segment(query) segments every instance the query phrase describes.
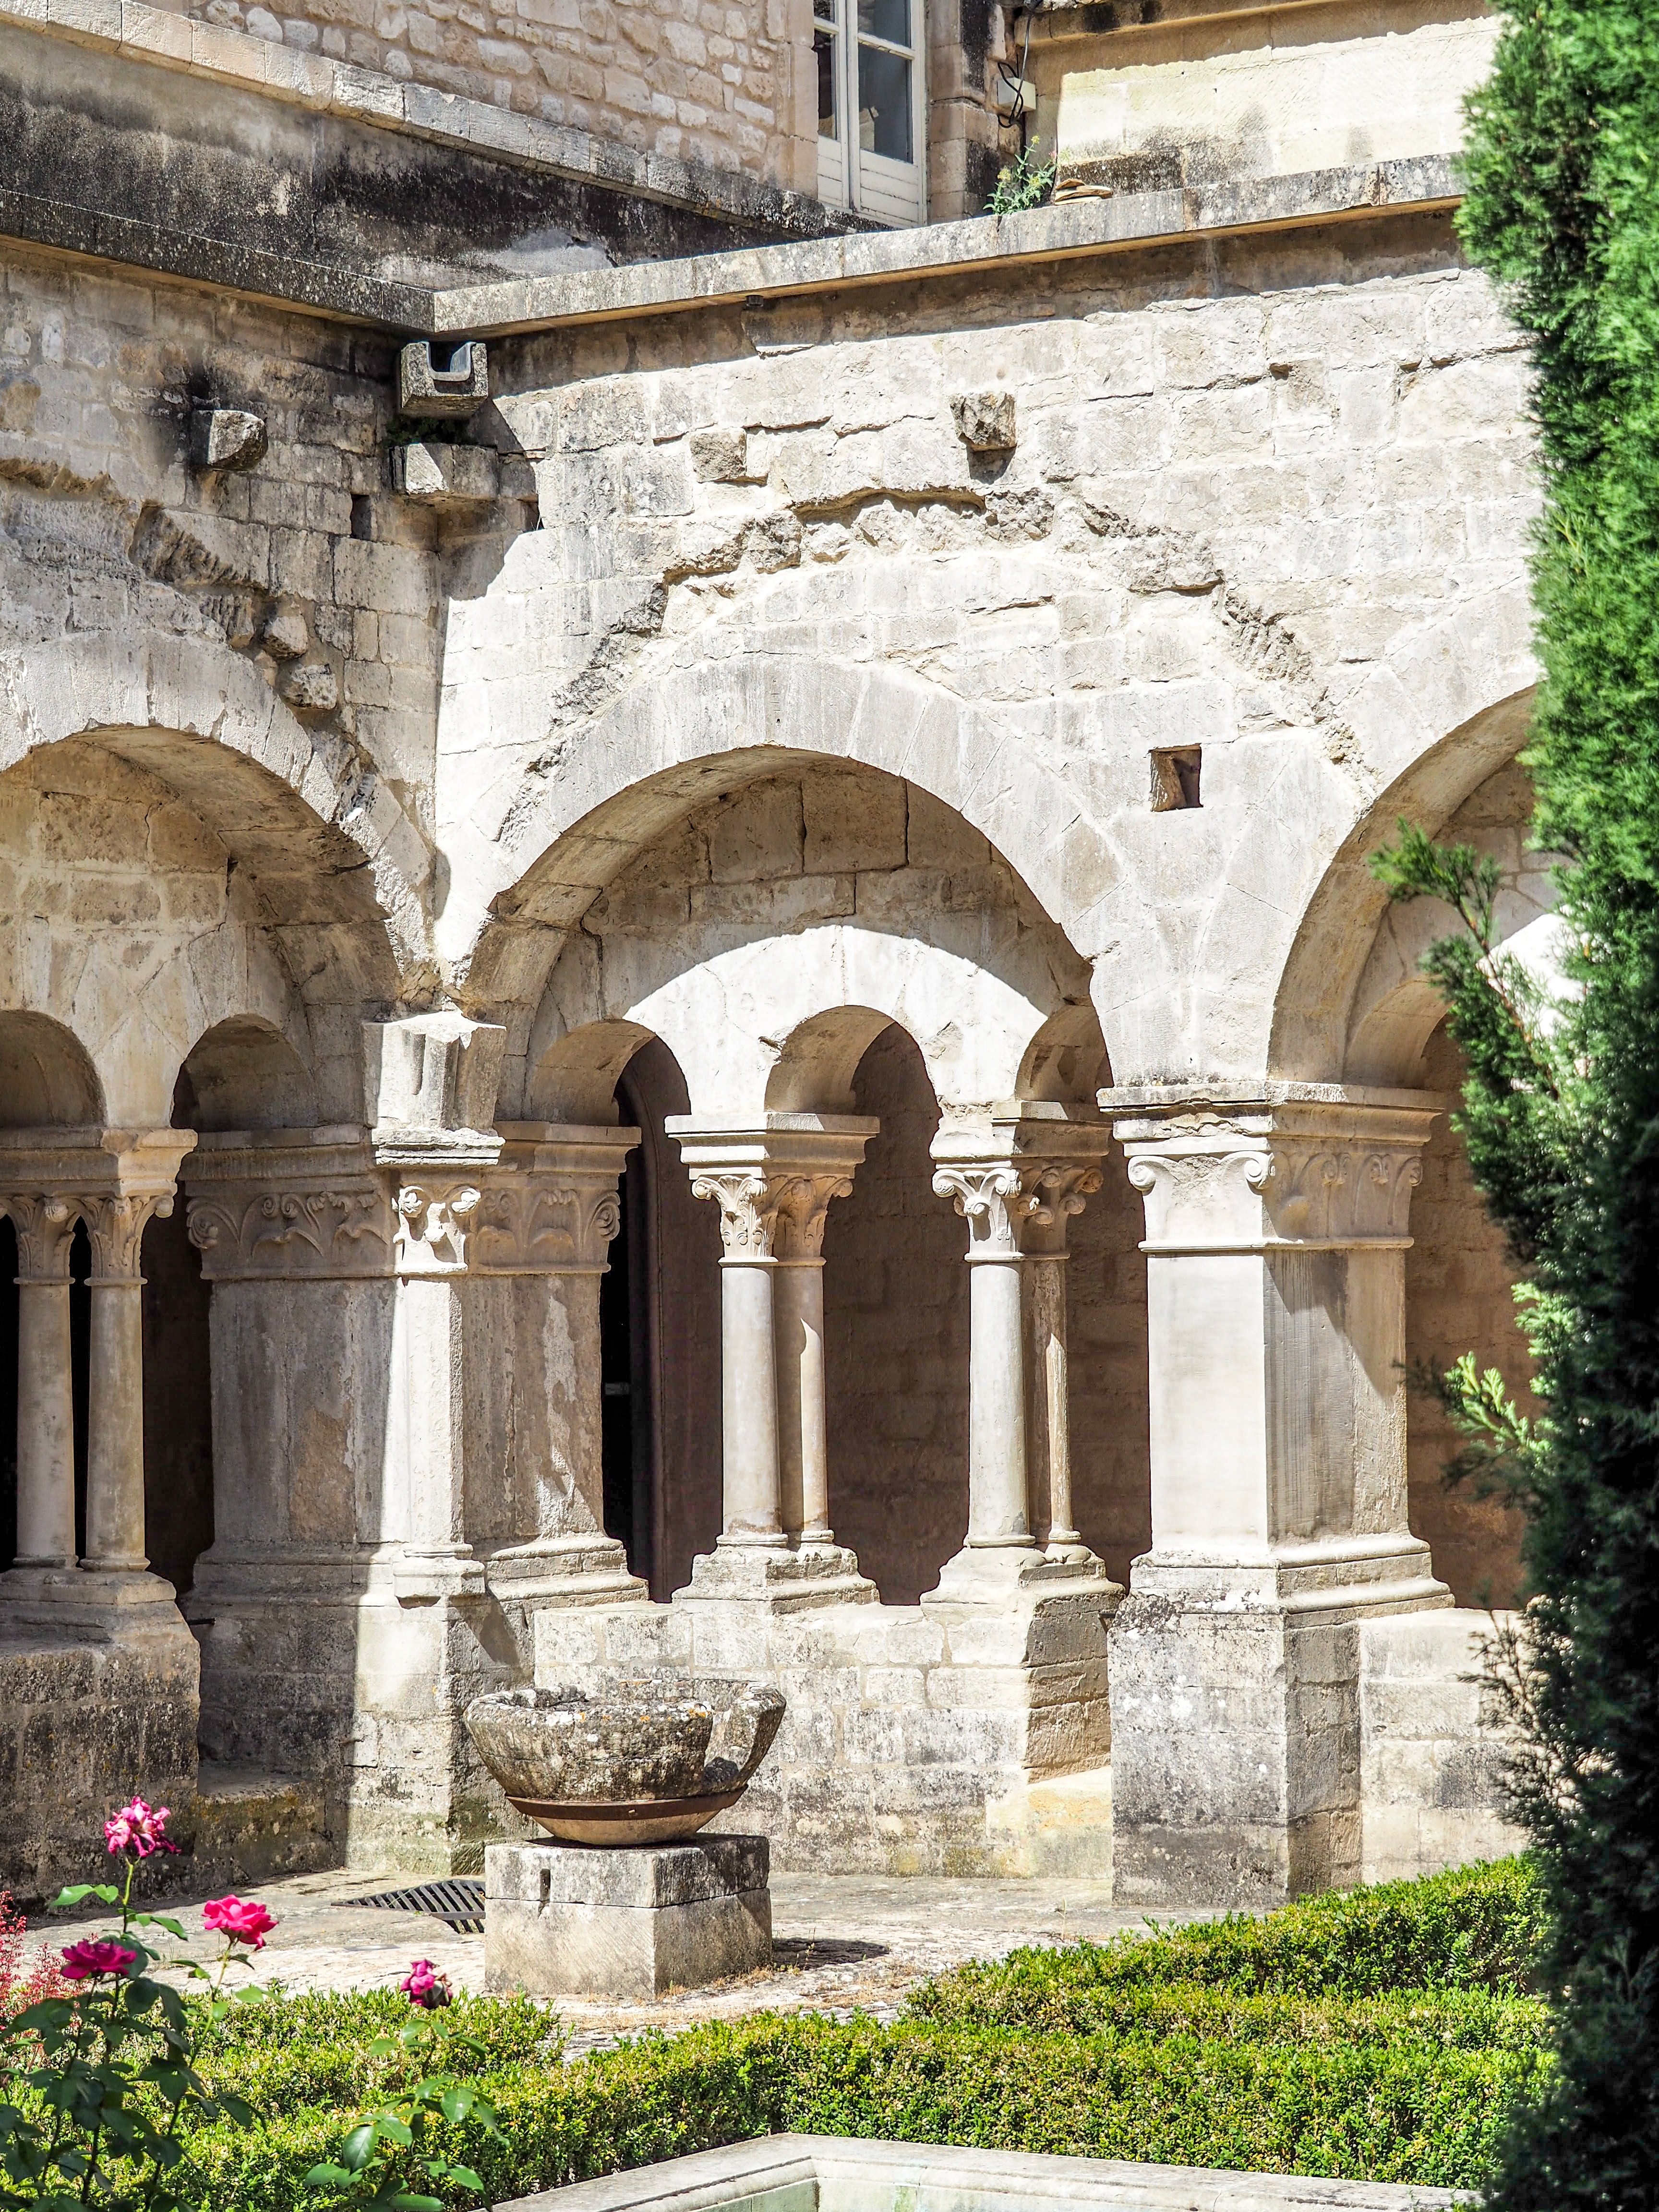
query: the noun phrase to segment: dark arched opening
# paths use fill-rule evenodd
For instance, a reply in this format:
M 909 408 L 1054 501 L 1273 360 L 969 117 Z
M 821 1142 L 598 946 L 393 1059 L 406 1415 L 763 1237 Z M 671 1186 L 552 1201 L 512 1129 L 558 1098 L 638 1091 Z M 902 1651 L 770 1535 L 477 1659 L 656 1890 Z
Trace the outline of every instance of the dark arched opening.
M 720 1235 L 715 1207 L 695 1199 L 677 1144 L 665 1133 L 665 1118 L 690 1110 L 684 1074 L 670 1048 L 653 1038 L 634 1053 L 615 1088 L 619 1119 L 641 1130 L 641 1143 L 629 1156 L 621 1182 L 622 1224 L 600 1290 L 605 1530 L 627 1547 L 629 1565 L 660 1601 L 689 1582 L 694 1556 L 714 1548 L 721 1519 Z

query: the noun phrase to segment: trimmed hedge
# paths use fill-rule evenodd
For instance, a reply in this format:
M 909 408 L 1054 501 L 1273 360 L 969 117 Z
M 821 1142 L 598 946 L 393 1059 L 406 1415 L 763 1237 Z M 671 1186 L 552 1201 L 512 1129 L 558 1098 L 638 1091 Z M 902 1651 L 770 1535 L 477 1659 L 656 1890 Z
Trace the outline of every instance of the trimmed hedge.
M 1536 1892 L 1524 1866 L 1510 1862 L 1421 1881 L 1307 1900 L 1258 1921 L 1239 1918 L 1012 1957 L 945 1975 L 918 1991 L 898 2024 L 775 2014 L 641 2040 L 562 2065 L 557 2026 L 526 2001 L 468 2001 L 459 2018 L 487 2050 L 483 2079 L 509 2141 L 505 2151 L 457 2135 L 453 2149 L 483 2171 L 497 2199 L 781 2130 L 1464 2187 L 1482 2184 L 1516 2097 L 1535 2098 L 1548 2075 L 1543 2007 L 1523 1993 L 1539 1936 Z M 204 2059 L 210 2080 L 246 2094 L 269 2116 L 253 2133 L 210 2129 L 196 2138 L 195 2157 L 222 2212 L 323 2212 L 328 2202 L 297 2179 L 337 2147 L 355 2110 L 396 2084 L 402 2062 L 367 2058 L 368 2040 L 407 2014 L 395 1996 L 289 1998 L 234 2014 Z
M 1245 1997 L 1276 1993 L 1303 1999 L 1381 1997 L 1401 1990 L 1521 1992 L 1528 1990 L 1547 1927 L 1536 1881 L 1524 1861 L 1513 1858 L 1434 1876 L 1304 1899 L 1259 1919 L 1239 1916 L 1160 1931 L 1154 1938 L 1129 1934 L 1104 1945 L 1083 1941 L 1060 1949 L 1027 1949 L 997 1962 L 970 1965 L 945 1975 L 915 1993 L 908 2009 L 918 2018 L 1024 2020 L 1048 2027 L 1091 2027 L 1105 2021 L 1104 1997 L 1185 1985 Z
M 1534 2093 L 1547 2060 L 1536 2048 L 1479 2051 L 1431 2044 L 1263 2046 L 1190 2036 L 1066 2036 L 795 2015 L 707 2027 L 672 2039 L 649 2038 L 557 2068 L 518 2065 L 486 2078 L 509 2145 L 504 2152 L 455 2136 L 500 2199 L 780 2130 L 1464 2187 L 1484 2180 L 1515 2095 Z M 298 2178 L 339 2142 L 343 2116 L 313 2110 L 276 2118 L 251 2135 L 212 2129 L 197 2138 L 193 2154 L 224 2212 L 291 2212 L 327 2203 Z

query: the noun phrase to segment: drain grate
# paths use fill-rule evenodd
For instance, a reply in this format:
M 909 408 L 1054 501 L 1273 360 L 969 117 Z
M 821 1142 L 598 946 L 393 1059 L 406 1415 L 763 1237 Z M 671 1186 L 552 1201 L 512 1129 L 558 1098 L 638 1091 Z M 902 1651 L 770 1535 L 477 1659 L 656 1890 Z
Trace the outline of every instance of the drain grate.
M 461 1878 L 429 1882 L 411 1887 L 338 1901 L 343 1907 L 365 1907 L 419 1912 L 440 1918 L 459 1932 L 478 1934 L 483 1932 L 484 1886 L 481 1880 Z

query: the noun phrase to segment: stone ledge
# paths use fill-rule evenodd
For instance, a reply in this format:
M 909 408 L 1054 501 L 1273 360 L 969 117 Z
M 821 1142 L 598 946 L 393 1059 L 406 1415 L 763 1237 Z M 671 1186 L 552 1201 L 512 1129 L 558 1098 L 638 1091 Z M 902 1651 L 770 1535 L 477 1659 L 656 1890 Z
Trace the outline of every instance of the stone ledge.
M 815 199 L 712 167 L 638 153 L 570 125 L 559 125 L 342 62 L 128 0 L 0 0 L 0 21 L 222 83 L 299 106 L 419 137 L 699 213 L 813 237 L 863 226 L 861 218 L 828 209 Z
M 1450 210 L 1462 198 L 1450 156 L 1438 155 L 1199 188 L 1144 192 L 1050 206 L 1014 215 L 597 270 L 441 289 L 433 296 L 433 334 L 489 337 L 628 317 L 673 313 L 907 280 L 943 278 L 994 264 L 1012 268 L 1204 237 L 1244 234 L 1393 212 Z

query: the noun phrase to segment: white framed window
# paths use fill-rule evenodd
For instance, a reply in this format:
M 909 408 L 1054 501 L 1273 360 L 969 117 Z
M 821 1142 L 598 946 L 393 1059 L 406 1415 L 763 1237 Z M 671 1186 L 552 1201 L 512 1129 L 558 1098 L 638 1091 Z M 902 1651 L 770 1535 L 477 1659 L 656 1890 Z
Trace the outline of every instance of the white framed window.
M 925 220 L 924 167 L 926 125 L 923 76 L 922 0 L 814 0 L 814 44 L 818 88 L 819 196 L 827 204 L 852 208 L 894 226 Z

